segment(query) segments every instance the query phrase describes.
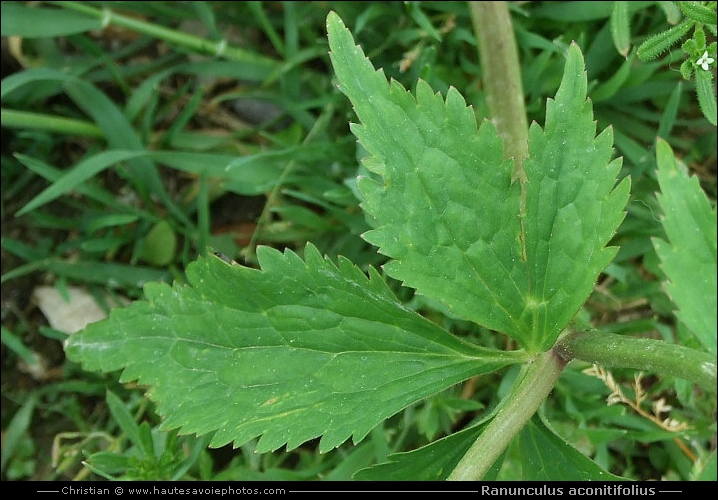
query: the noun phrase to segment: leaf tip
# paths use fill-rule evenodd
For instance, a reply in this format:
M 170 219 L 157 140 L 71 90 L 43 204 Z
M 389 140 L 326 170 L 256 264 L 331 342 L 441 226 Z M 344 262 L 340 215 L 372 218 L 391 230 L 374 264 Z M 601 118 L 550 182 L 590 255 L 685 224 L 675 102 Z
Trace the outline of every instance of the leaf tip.
M 326 21 L 327 27 L 328 30 L 330 25 L 330 24 L 335 23 L 344 24 L 339 16 L 334 10 L 330 10 L 327 15 Z

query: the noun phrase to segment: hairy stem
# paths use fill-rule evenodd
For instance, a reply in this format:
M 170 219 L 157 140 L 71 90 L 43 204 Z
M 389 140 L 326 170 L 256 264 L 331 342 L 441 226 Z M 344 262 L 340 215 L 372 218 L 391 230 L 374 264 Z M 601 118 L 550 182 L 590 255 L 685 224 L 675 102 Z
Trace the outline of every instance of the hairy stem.
M 551 391 L 567 363 L 565 359 L 552 351 L 539 354 L 525 369 L 514 384 L 510 392 L 501 402 L 497 408 L 494 417 L 449 476 L 447 480 L 480 480 L 536 411 Z
M 603 332 L 583 331 L 570 333 L 559 340 L 554 349 L 567 360 L 574 358 L 608 367 L 628 368 L 674 376 L 696 383 L 709 390 L 715 391 L 717 379 L 716 372 L 716 359 L 710 354 L 683 346 L 659 340 L 638 338 Z

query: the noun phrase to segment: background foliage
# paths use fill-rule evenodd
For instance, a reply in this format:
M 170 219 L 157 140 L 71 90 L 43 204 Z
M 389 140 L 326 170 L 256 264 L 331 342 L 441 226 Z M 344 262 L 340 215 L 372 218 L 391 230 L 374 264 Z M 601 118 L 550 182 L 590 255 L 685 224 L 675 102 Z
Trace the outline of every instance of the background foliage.
M 119 477 L 146 479 L 343 479 L 394 452 L 406 451 L 458 430 L 480 412 L 495 405 L 507 388 L 498 375 L 474 379 L 412 406 L 370 431 L 363 442 L 320 455 L 318 440 L 287 452 L 253 454 L 256 442 L 238 448 L 207 449 L 208 440 L 162 432 L 152 405 L 139 388 L 81 370 L 63 356 L 62 343 L 72 327 L 57 320 L 58 306 L 47 308 L 47 286 L 65 300 L 82 290 L 98 300 L 103 309 L 141 296 L 144 282 L 184 280 L 184 268 L 210 247 L 247 265 L 255 265 L 257 244 L 300 250 L 310 240 L 323 255 L 344 256 L 363 268 L 384 263 L 381 256 L 358 235 L 371 228 L 359 209 L 355 181 L 365 154 L 348 129 L 354 111 L 336 88 L 328 54 L 324 19 L 331 8 L 344 20 L 375 66 L 413 91 L 419 77 L 444 96 L 452 85 L 472 104 L 479 121 L 487 116 L 475 39 L 466 2 L 90 2 L 3 2 L 2 169 L 2 479 L 53 479 Z M 598 131 L 612 125 L 617 155 L 624 157 L 620 177 L 632 176 L 627 216 L 613 241 L 621 250 L 602 276 L 580 317 L 602 330 L 658 338 L 697 346 L 695 339 L 679 328 L 653 241 L 669 239 L 662 226 L 655 148 L 659 137 L 672 147 L 682 167 L 695 176 L 714 207 L 716 192 L 716 136 L 710 106 L 698 89 L 715 79 L 715 31 L 680 25 L 687 17 L 674 2 L 511 2 L 529 121 L 544 121 L 546 100 L 558 88 L 569 44 L 575 40 L 583 50 Z M 715 447 L 715 402 L 681 380 L 623 370 L 585 373 L 586 365 L 570 365 L 543 409 L 567 440 L 612 474 L 641 479 L 694 479 Z M 507 342 L 390 282 L 398 295 L 423 315 L 461 337 L 500 347 Z M 520 479 L 510 458 L 522 444 L 516 440 L 496 478 Z M 679 433 L 655 425 L 668 417 L 692 426 Z M 645 42 L 657 55 L 645 58 Z M 541 436 L 540 422 L 528 429 Z M 79 463 L 92 454 L 88 468 Z

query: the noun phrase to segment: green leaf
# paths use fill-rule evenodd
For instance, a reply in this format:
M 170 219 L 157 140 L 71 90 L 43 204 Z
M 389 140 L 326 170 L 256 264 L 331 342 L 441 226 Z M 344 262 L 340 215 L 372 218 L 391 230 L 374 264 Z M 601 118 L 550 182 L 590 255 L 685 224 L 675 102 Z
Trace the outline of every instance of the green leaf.
M 146 282 L 161 281 L 168 279 L 169 273 L 167 269 L 158 269 L 136 265 L 103 262 L 81 261 L 68 261 L 57 258 L 52 258 L 41 261 L 43 271 L 64 277 L 98 284 L 112 288 L 122 287 L 133 288 L 142 287 Z
M 660 137 L 668 137 L 676 122 L 676 116 L 677 118 L 681 97 L 683 93 L 683 84 L 679 81 L 667 102 L 662 113 L 657 134 Z
M 486 426 L 481 424 L 467 428 L 412 451 L 392 454 L 387 457 L 390 461 L 357 471 L 353 479 L 365 481 L 442 481 L 446 479 Z M 497 475 L 501 460 L 497 460 L 498 463 L 482 480 L 492 480 Z
M 132 174 L 131 179 L 138 191 L 149 201 L 150 196 L 159 198 L 180 221 L 191 227 L 192 223 L 169 196 L 159 176 L 156 166 L 147 156 L 146 150 L 132 125 L 112 101 L 92 84 L 57 70 L 48 68 L 33 68 L 9 76 L 3 79 L 0 89 L 0 97 L 5 98 L 17 89 L 51 83 L 62 84 L 63 89 L 76 105 L 90 116 L 102 130 L 107 140 L 110 150 L 119 150 L 134 151 L 138 153 L 138 157 L 127 159 L 129 169 Z M 101 157 L 102 153 L 95 156 Z
M 539 6 L 533 9 L 531 15 L 539 18 L 543 17 L 558 21 L 563 21 L 568 23 L 572 23 L 609 18 L 612 12 L 613 6 L 611 2 L 564 1 L 557 3 L 543 3 Z M 631 13 L 648 8 L 657 2 L 651 2 L 629 1 L 627 6 L 629 13 Z
M 679 69 L 680 72 L 683 79 L 688 80 L 692 74 L 694 70 L 695 66 L 691 59 L 684 60 Z
M 630 50 L 630 20 L 628 12 L 628 2 L 624 1 L 615 1 L 610 18 L 610 29 L 613 42 L 615 47 L 620 54 L 626 58 Z
M 140 257 L 143 261 L 158 267 L 163 267 L 168 265 L 173 261 L 177 245 L 177 237 L 175 232 L 170 223 L 163 219 L 153 226 L 146 236 Z
M 594 480 L 605 481 L 626 480 L 604 470 L 548 428 L 538 416 L 534 416 L 519 434 L 523 479 L 530 481 L 577 481 Z M 354 479 L 375 481 L 446 480 L 449 474 L 486 426 L 482 424 L 468 428 L 410 452 L 392 454 L 388 457 L 391 461 L 360 470 L 355 474 Z M 498 460 L 490 472 L 481 479 L 488 482 L 497 476 L 502 461 Z
M 697 41 L 692 38 L 687 40 L 683 43 L 681 47 L 683 51 L 686 55 L 691 55 L 699 50 L 698 44 L 695 42 Z
M 84 182 L 116 164 L 127 160 L 147 155 L 142 151 L 109 150 L 101 152 L 84 159 L 70 169 L 50 186 L 31 200 L 14 215 L 19 216 L 30 212 L 76 189 Z
M 529 157 L 524 163 L 528 182 L 526 187 L 525 242 L 530 294 L 526 300 L 525 321 L 531 326 L 534 345 L 548 348 L 590 295 L 597 278 L 617 253 L 618 248 L 606 246 L 623 220 L 630 189 L 630 179 L 625 178 L 616 186 L 616 179 L 621 167 L 621 158 L 611 161 L 613 143 L 612 128 L 607 128 L 597 137 L 591 102 L 586 100 L 587 80 L 582 56 L 577 44 L 571 44 L 563 78 L 555 99 L 547 102 L 545 131 L 534 122 L 529 131 Z
M 659 139 L 656 146 L 658 170 L 657 175 L 661 193 L 657 195 L 664 214 L 662 221 L 668 240 L 653 239 L 653 243 L 668 280 L 665 284 L 666 291 L 678 308 L 676 315 L 692 332 L 706 350 L 716 356 L 716 333 L 718 326 L 716 307 L 716 273 L 717 269 L 716 214 L 695 176 L 690 177 L 678 168 L 672 149 L 666 141 Z
M 109 409 L 114 419 L 129 441 L 146 455 L 149 453 L 143 449 L 143 443 L 140 436 L 140 428 L 124 402 L 116 395 L 108 389 L 106 397 L 106 401 Z
M 669 24 L 673 25 L 677 24 L 680 20 L 682 16 L 681 11 L 674 1 L 660 1 L 656 3 L 666 16 L 666 20 Z
M 374 444 L 368 438 L 365 442 L 356 446 L 343 455 L 340 464 L 327 474 L 322 475 L 322 481 L 349 481 L 353 479 L 353 475 L 356 471 L 365 467 L 374 462 L 376 458 L 376 452 Z
M 548 428 L 538 415 L 536 414 L 520 433 L 520 444 L 523 479 L 529 481 L 621 481 L 626 479 L 615 475 L 604 470 Z
M 411 17 L 417 24 L 420 27 L 430 36 L 440 43 L 442 39 L 441 34 L 433 25 L 431 21 L 421 9 L 420 4 L 416 2 L 410 2 L 406 4 L 408 12 Z
M 524 353 L 505 353 L 470 345 L 400 304 L 376 271 L 370 268 L 369 277 L 343 257 L 336 265 L 310 245 L 305 248 L 305 261 L 289 250 L 284 253 L 262 246 L 256 251 L 262 270 L 227 264 L 216 256 L 202 257 L 187 268 L 188 286 L 148 283 L 145 288 L 146 300 L 113 311 L 108 319 L 71 336 L 66 347 L 67 355 L 91 370 L 113 371 L 123 368 L 122 381 L 136 380 L 151 387 L 148 395 L 158 403 L 158 413 L 166 417 L 164 428 L 179 428 L 186 433 L 204 434 L 216 431 L 210 445 L 219 447 L 232 441 L 236 447 L 261 434 L 256 451 L 260 453 L 277 449 L 286 443 L 289 450 L 323 434 L 319 449 L 326 452 L 352 436 L 357 443 L 378 423 L 411 404 L 477 374 L 490 372 L 526 358 Z
M 590 293 L 597 276 L 614 256 L 617 249 L 604 247 L 622 220 L 629 187 L 628 180 L 612 191 L 621 161 L 611 161 L 612 137 L 610 129 L 596 138 L 591 106 L 586 100 L 586 78 L 582 56 L 577 44 L 571 47 L 556 102 L 549 102 L 545 133 L 536 125 L 531 128 L 530 157 L 524 164 L 528 178 L 523 196 L 521 184 L 512 182 L 512 162 L 503 160 L 503 143 L 489 121 L 477 128 L 475 116 L 456 89 L 450 88 L 445 99 L 420 80 L 414 97 L 395 81 L 388 84 L 381 70 L 376 72 L 337 15 L 331 12 L 327 20 L 332 61 L 342 90 L 350 99 L 362 125 L 352 125 L 352 131 L 372 156 L 365 164 L 367 169 L 381 176 L 382 183 L 365 177 L 357 181 L 364 199 L 363 210 L 375 220 L 375 227 L 363 237 L 392 259 L 384 267 L 386 273 L 423 294 L 444 303 L 452 313 L 514 337 L 529 351 L 547 350 Z
M 715 3 L 713 8 L 703 5 L 702 2 L 682 1 L 677 3 L 681 10 L 686 17 L 696 22 L 697 23 L 711 25 L 717 25 L 716 16 Z
M 85 136 L 96 138 L 103 138 L 102 130 L 97 126 L 91 123 L 81 120 L 61 117 L 49 114 L 38 113 L 8 109 L 0 109 L 0 119 L 5 128 L 48 130 L 60 134 Z
M 4 2 L 0 3 L 1 11 L 1 32 L 3 37 L 14 36 L 25 38 L 46 38 L 64 36 L 94 30 L 99 30 L 103 28 L 101 20 L 90 18 L 85 15 L 61 9 L 49 9 L 23 6 L 13 2 Z
M 67 175 L 83 175 L 79 171 L 75 172 L 77 166 L 71 170 L 72 174 L 61 169 L 52 166 L 40 160 L 16 152 L 15 158 L 28 169 L 54 184 L 61 179 L 67 189 L 71 189 L 112 209 L 121 213 L 126 211 L 131 212 L 140 218 L 152 221 L 158 220 L 158 216 L 151 213 L 135 207 L 129 206 L 117 200 L 117 197 L 110 192 L 95 184 L 80 181 L 76 178 L 73 182 L 68 182 Z
M 131 457 L 119 453 L 102 451 L 91 455 L 84 461 L 95 471 L 100 471 L 102 476 L 109 479 L 114 479 L 110 476 L 113 474 L 119 474 L 131 467 L 132 462 Z
M 690 29 L 694 24 L 690 21 L 683 21 L 683 22 L 667 30 L 653 36 L 644 41 L 637 49 L 637 54 L 640 60 L 645 62 L 654 59 L 681 39 Z
M 224 175 L 227 179 L 227 188 L 234 192 L 248 196 L 262 194 L 272 189 L 281 179 L 287 162 L 299 159 L 305 147 L 301 146 L 292 146 L 284 149 L 264 151 L 253 155 L 240 157 L 233 160 L 226 166 Z
M 0 340 L 2 344 L 8 348 L 24 361 L 28 366 L 32 366 L 38 362 L 38 359 L 33 351 L 26 346 L 21 338 L 10 330 L 4 327 L 0 327 Z M 3 242 L 3 247 L 5 246 Z
M 706 38 L 705 33 L 701 25 L 697 25 L 694 30 L 693 37 L 694 42 L 699 51 L 704 49 L 706 45 Z M 715 12 L 713 15 L 715 19 Z
M 695 71 L 696 91 L 701 110 L 706 119 L 714 126 L 718 125 L 718 112 L 716 104 L 716 96 L 712 80 L 712 72 L 700 70 Z
M 598 85 L 591 93 L 591 99 L 595 102 L 603 101 L 611 98 L 622 88 L 628 79 L 633 66 L 634 54 L 631 54 L 616 72 L 605 82 Z
M 4 432 L 4 439 L 2 453 L 0 460 L 0 471 L 4 472 L 8 464 L 14 455 L 22 439 L 23 435 L 27 432 L 31 425 L 32 419 L 37 402 L 38 397 L 36 393 L 32 393 L 26 400 L 9 421 Z
M 718 478 L 717 469 L 718 469 L 717 464 L 716 452 L 715 449 L 705 461 L 705 464 L 700 464 L 702 467 L 697 477 L 697 481 L 711 481 L 715 482 Z M 696 468 L 700 465 L 697 463 Z

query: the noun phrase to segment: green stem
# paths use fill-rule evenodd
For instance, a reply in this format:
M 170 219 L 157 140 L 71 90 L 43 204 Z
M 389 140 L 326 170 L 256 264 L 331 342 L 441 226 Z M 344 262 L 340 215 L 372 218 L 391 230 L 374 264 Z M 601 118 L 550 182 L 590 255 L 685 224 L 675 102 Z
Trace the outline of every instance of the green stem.
M 513 439 L 538 409 L 551 391 L 566 365 L 566 360 L 552 351 L 548 351 L 537 355 L 533 362 L 527 367 L 514 384 L 509 394 L 504 398 L 496 409 L 494 417 L 449 476 L 447 480 L 480 480 L 508 446 Z
M 237 47 L 229 46 L 226 40 L 214 41 L 133 18 L 119 14 L 105 7 L 101 9 L 80 2 L 62 1 L 50 2 L 56 5 L 92 16 L 101 20 L 104 28 L 111 24 L 153 37 L 169 43 L 181 46 L 196 52 L 236 61 L 240 61 L 267 66 L 269 70 L 278 68 L 279 63 L 273 59 L 261 56 Z
M 717 381 L 715 357 L 704 352 L 659 340 L 638 338 L 603 332 L 587 332 L 571 332 L 559 340 L 554 349 L 567 360 L 574 358 L 608 367 L 628 368 L 674 376 L 696 383 L 709 390 L 715 391 Z
M 503 137 L 505 157 L 515 159 L 514 178 L 525 180 L 522 165 L 523 161 L 528 155 L 528 127 L 518 54 L 508 4 L 504 1 L 487 2 L 479 1 L 469 1 L 469 6 L 478 48 L 482 73 L 482 82 L 489 114 L 499 134 Z

